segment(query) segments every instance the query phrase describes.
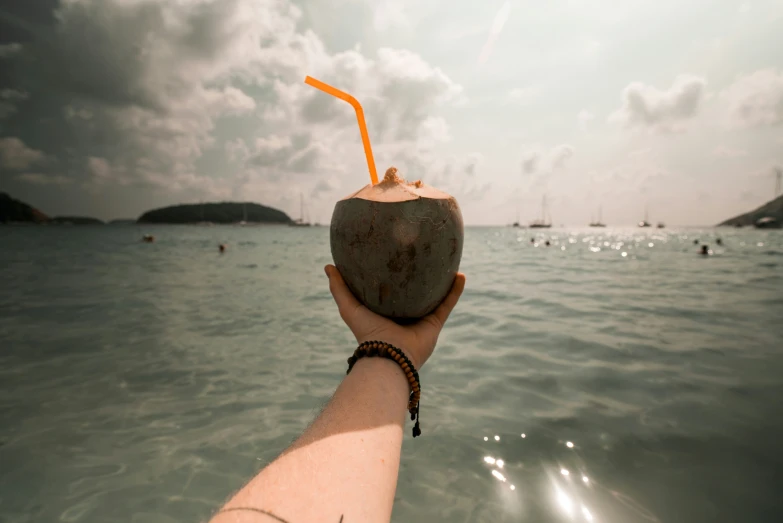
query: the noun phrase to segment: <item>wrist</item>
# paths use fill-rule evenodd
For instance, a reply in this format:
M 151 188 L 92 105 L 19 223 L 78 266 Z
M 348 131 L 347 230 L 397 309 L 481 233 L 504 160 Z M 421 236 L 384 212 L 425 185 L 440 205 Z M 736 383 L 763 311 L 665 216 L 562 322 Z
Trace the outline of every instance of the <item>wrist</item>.
M 371 377 L 372 381 L 388 391 L 392 389 L 400 392 L 399 397 L 403 402 L 407 401 L 410 388 L 408 381 L 405 374 L 396 362 L 380 357 L 364 357 L 356 361 L 350 374 L 354 374 L 358 371 L 361 375 Z

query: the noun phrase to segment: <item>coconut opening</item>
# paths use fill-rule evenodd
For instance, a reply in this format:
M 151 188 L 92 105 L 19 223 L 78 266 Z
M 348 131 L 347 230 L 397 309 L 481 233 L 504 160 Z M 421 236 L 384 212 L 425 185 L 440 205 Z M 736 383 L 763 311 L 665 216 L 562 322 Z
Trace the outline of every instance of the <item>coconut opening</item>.
M 398 175 L 396 167 L 390 167 L 386 172 L 382 181 L 375 185 L 368 185 L 343 199 L 359 198 L 371 201 L 390 203 L 413 200 L 420 198 L 441 199 L 448 199 L 452 197 L 444 192 L 425 184 L 420 180 L 413 182 L 406 182 L 402 177 Z

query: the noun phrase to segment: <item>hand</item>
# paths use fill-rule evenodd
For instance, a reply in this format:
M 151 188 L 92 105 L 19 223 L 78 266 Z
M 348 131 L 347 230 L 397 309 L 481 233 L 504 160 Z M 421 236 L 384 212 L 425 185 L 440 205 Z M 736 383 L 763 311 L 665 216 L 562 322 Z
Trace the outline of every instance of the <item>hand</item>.
M 330 290 L 343 320 L 353 333 L 358 343 L 369 341 L 381 341 L 391 344 L 404 351 L 416 368 L 420 369 L 433 352 L 440 332 L 453 308 L 457 303 L 464 289 L 466 279 L 464 274 L 457 273 L 451 290 L 441 304 L 431 313 L 412 325 L 400 325 L 389 319 L 374 313 L 358 302 L 345 283 L 338 269 L 332 265 L 327 265 L 324 270 L 329 278 Z

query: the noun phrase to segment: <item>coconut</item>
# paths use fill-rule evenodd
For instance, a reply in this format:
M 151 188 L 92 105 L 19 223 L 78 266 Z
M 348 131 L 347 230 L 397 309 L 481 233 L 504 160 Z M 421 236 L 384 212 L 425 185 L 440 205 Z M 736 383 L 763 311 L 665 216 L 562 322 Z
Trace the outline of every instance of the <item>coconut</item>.
M 376 185 L 368 185 L 336 203 L 331 221 L 330 234 L 331 250 L 334 262 L 354 296 L 373 312 L 397 320 L 414 320 L 429 314 L 440 304 L 450 290 L 459 267 L 463 248 L 463 219 L 455 198 L 419 181 L 408 183 L 397 175 L 397 170 L 393 167 L 386 171 L 384 179 Z

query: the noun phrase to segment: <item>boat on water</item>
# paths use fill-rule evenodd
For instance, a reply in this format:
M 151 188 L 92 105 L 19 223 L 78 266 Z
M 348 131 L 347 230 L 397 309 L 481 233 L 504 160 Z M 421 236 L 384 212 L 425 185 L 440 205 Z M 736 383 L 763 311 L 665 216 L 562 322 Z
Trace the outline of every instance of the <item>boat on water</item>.
M 598 221 L 592 220 L 589 224 L 590 227 L 597 227 L 601 228 L 606 226 L 607 225 L 602 222 L 602 209 L 603 208 L 599 207 L 598 216 Z
M 246 203 L 243 202 L 243 219 L 239 223 L 240 226 L 244 226 L 247 225 L 247 218 Z
M 649 209 L 645 208 L 645 215 L 644 220 L 638 223 L 638 227 L 650 227 L 653 225 L 649 222 L 648 217 L 648 210 Z
M 765 216 L 758 220 L 754 223 L 754 227 L 758 229 L 779 229 L 783 228 L 780 222 L 773 217 L 769 216 Z
M 311 225 L 308 220 L 305 219 L 305 212 L 303 194 L 300 193 L 300 217 L 292 221 L 289 225 L 295 227 L 310 227 Z
M 519 228 L 520 226 L 519 210 L 517 210 L 517 212 L 516 221 L 513 222 L 511 226 L 515 228 Z
M 542 201 L 542 207 L 541 218 L 533 221 L 529 224 L 529 228 L 551 228 L 551 216 L 548 222 L 546 219 L 547 215 L 546 200 L 546 196 L 543 196 Z

